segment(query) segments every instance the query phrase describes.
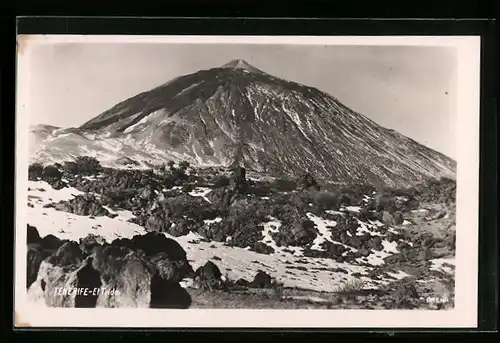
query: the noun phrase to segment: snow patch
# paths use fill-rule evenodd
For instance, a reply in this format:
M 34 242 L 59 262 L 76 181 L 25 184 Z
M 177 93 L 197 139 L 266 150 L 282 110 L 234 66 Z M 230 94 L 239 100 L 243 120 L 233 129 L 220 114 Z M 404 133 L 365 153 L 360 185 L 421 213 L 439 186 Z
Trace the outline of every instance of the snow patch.
M 204 223 L 209 225 L 215 223 L 221 222 L 222 220 L 222 218 L 220 217 L 218 217 L 214 219 L 209 220 L 211 219 L 204 220 Z
M 329 227 L 335 227 L 337 223 L 331 220 L 327 220 L 317 216 L 309 212 L 306 214 L 309 220 L 313 221 L 315 225 L 319 232 L 319 233 L 313 242 L 311 249 L 320 250 L 325 250 L 320 245 L 326 241 L 333 242 L 331 238 L 331 233 Z

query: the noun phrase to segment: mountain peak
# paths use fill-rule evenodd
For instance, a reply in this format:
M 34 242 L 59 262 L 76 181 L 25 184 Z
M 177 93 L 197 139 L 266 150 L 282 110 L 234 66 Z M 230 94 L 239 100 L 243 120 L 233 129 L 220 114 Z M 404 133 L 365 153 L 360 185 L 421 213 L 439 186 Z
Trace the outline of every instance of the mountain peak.
M 250 72 L 257 72 L 262 73 L 262 71 L 261 71 L 250 64 L 246 61 L 242 59 L 234 59 L 227 63 L 222 66 L 222 68 L 241 69 L 246 70 Z

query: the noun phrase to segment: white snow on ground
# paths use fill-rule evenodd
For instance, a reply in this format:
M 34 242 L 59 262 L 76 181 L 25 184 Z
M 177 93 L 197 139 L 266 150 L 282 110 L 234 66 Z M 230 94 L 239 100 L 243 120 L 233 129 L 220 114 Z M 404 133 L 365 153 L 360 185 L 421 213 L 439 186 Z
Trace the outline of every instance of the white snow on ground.
M 282 222 L 271 216 L 268 216 L 269 221 L 267 222 L 260 223 L 264 228 L 262 232 L 263 238 L 259 241 L 265 244 L 274 249 L 274 254 L 290 254 L 285 252 L 286 250 L 291 251 L 293 256 L 297 256 L 298 257 L 303 255 L 301 247 L 287 246 L 289 247 L 279 247 L 272 237 L 271 233 L 277 233 L 282 224 Z
M 52 234 L 61 239 L 67 239 L 78 241 L 89 234 L 100 235 L 108 241 L 123 237 L 130 238 L 138 234 L 143 234 L 147 232 L 143 227 L 126 221 L 132 214 L 128 211 L 116 211 L 119 216 L 114 219 L 106 216 L 94 217 L 81 216 L 51 208 L 43 208 L 43 205 L 54 202 L 61 201 L 66 201 L 81 193 L 75 189 L 65 188 L 59 190 L 55 190 L 47 183 L 29 181 L 28 200 L 34 207 L 27 206 L 27 223 L 37 228 L 41 237 Z M 45 192 L 39 190 L 40 188 L 45 189 Z
M 175 240 L 184 248 L 194 270 L 212 259 L 231 280 L 245 279 L 251 282 L 258 270 L 262 270 L 284 283 L 284 287 L 297 287 L 311 290 L 332 292 L 347 282 L 354 280 L 362 281 L 368 287 L 376 287 L 391 280 L 374 281 L 366 277 L 351 276 L 355 273 L 366 274 L 370 267 L 320 258 L 309 258 L 302 256 L 302 247 L 277 247 L 269 234 L 279 229 L 281 222 L 272 217 L 269 222 L 264 223 L 264 242 L 276 249 L 275 253 L 267 255 L 241 248 L 228 246 L 220 242 L 204 242 L 201 236 L 191 232 L 187 235 L 179 237 L 166 236 Z M 29 181 L 29 201 L 34 207 L 27 207 L 27 223 L 36 227 L 42 237 L 52 234 L 60 238 L 78 241 L 89 234 L 99 235 L 109 242 L 117 238 L 131 238 L 135 235 L 147 233 L 143 227 L 126 221 L 133 216 L 130 212 L 116 209 L 109 212 L 119 214 L 116 218 L 102 217 L 90 217 L 80 216 L 50 208 L 43 208 L 43 204 L 69 199 L 82 193 L 72 188 L 65 188 L 55 191 L 48 183 Z M 359 262 L 375 265 L 383 263 L 382 259 L 395 251 L 395 242 L 391 243 L 383 240 L 383 252 L 372 251 L 372 254 Z M 310 214 L 309 218 L 315 221 L 319 231 L 324 234 L 324 239 L 328 239 L 328 226 L 334 226 L 334 222 Z M 344 245 L 349 250 L 356 251 L 356 249 L 332 240 L 332 243 Z M 184 280 L 183 287 L 189 287 L 189 280 Z M 397 275 L 403 275 L 399 271 Z M 219 259 L 214 259 L 216 255 Z
M 384 259 L 389 256 L 395 253 L 398 253 L 397 246 L 397 242 L 389 242 L 386 240 L 382 240 L 383 251 L 378 251 L 373 249 L 370 251 L 371 253 L 369 256 L 365 257 L 356 258 L 356 261 L 360 263 L 367 263 L 373 266 L 377 266 L 385 264 Z
M 431 266 L 430 270 L 440 271 L 449 274 L 453 274 L 454 272 L 455 262 L 456 264 L 455 258 L 438 258 L 440 259 L 435 259 L 431 260 L 432 265 Z
M 410 212 L 415 213 L 424 213 L 429 212 L 425 209 L 416 209 L 418 210 L 413 210 Z
M 390 242 L 386 240 L 382 240 L 383 251 L 390 253 L 394 253 L 395 254 L 399 252 L 397 249 L 397 242 Z
M 325 212 L 332 215 L 344 215 L 344 213 L 339 211 L 331 210 L 326 210 Z
M 268 273 L 279 281 L 284 283 L 284 287 L 296 287 L 319 291 L 334 291 L 341 285 L 349 280 L 360 278 L 350 275 L 357 272 L 362 274 L 368 271 L 366 267 L 353 265 L 348 263 L 340 263 L 330 259 L 308 259 L 304 257 L 295 257 L 288 254 L 285 258 L 279 254 L 273 254 L 269 255 L 259 254 L 249 250 L 236 247 L 230 247 L 218 242 L 201 242 L 197 244 L 189 244 L 184 237 L 173 237 L 166 234 L 167 237 L 177 240 L 185 250 L 192 266 L 195 270 L 209 260 L 215 261 L 223 274 L 227 274 L 231 280 L 245 279 L 251 282 L 257 272 L 261 270 Z M 360 277 L 369 285 L 376 286 L 375 282 L 368 278 Z M 346 274 L 333 269 L 342 268 L 350 273 Z M 305 267 L 306 270 L 294 269 L 298 266 Z M 324 268 L 328 270 L 317 270 L 312 268 Z M 216 255 L 219 259 L 213 260 Z
M 387 274 L 399 280 L 403 279 L 404 278 L 409 277 L 410 275 L 400 270 L 396 272 L 387 272 Z
M 217 217 L 217 218 L 210 220 L 209 219 L 205 220 L 204 219 L 204 223 L 209 225 L 213 223 L 217 223 L 222 221 L 222 218 L 221 217 Z
M 359 206 L 345 206 L 347 207 L 340 209 L 342 210 L 349 211 L 347 212 L 359 213 L 361 209 Z
M 213 189 L 206 187 L 196 187 L 194 190 L 189 193 L 192 196 L 201 197 L 205 200 L 210 203 L 211 201 L 205 196 Z
M 356 236 L 361 236 L 365 234 L 369 234 L 373 236 L 383 236 L 382 234 L 374 230 L 377 228 L 377 225 L 375 225 L 370 223 L 366 223 L 362 221 L 358 220 L 359 227 L 358 227 L 356 232 Z
M 356 258 L 355 260 L 359 263 L 366 263 L 373 266 L 378 266 L 384 264 L 384 260 L 383 260 L 388 254 L 381 252 L 373 250 L 370 252 L 372 252 L 368 257 L 364 257 Z
M 319 232 L 319 233 L 313 242 L 311 249 L 320 250 L 324 250 L 321 245 L 325 240 L 333 242 L 331 238 L 331 233 L 329 227 L 335 227 L 337 223 L 335 221 L 329 220 L 324 219 L 313 214 L 309 212 L 306 214 L 309 220 L 313 221 L 315 225 Z
M 277 245 L 273 238 L 272 239 L 271 233 L 276 233 L 279 229 L 282 224 L 280 221 L 272 217 L 269 217 L 270 221 L 265 223 L 261 223 L 264 227 L 263 231 L 262 232 L 263 237 L 264 237 L 260 242 L 264 243 L 273 248 L 275 251 L 280 249 Z
M 103 208 L 104 208 L 110 212 L 112 214 L 117 214 L 118 216 L 114 218 L 121 221 L 127 221 L 131 219 L 135 218 L 131 211 L 118 209 L 114 210 L 107 206 L 103 206 Z
M 39 199 L 42 201 L 42 205 L 49 203 L 54 202 L 66 201 L 71 199 L 78 195 L 82 195 L 84 193 L 72 187 L 66 187 L 59 190 L 54 190 L 47 182 L 43 181 L 29 181 L 28 186 L 28 197 L 31 197 L 35 199 Z

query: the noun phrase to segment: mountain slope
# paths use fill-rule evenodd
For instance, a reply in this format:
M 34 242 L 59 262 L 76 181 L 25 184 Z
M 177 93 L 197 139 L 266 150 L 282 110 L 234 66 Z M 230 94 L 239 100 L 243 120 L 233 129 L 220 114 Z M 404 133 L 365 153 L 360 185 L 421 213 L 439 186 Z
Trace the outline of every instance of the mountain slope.
M 184 75 L 154 89 L 137 95 L 120 103 L 84 124 L 78 130 L 78 134 L 66 135 L 64 139 L 52 139 L 41 144 L 33 159 L 47 160 L 59 150 L 64 156 L 65 151 L 73 155 L 92 154 L 105 160 L 125 156 L 143 161 L 161 162 L 167 159 L 185 159 L 197 165 L 229 165 L 240 164 L 253 171 L 274 175 L 290 174 L 295 175 L 308 171 L 321 178 L 342 182 L 360 181 L 383 182 L 389 185 L 406 185 L 420 182 L 427 178 L 445 176 L 454 177 L 456 166 L 455 161 L 392 130 L 385 129 L 366 117 L 349 109 L 333 97 L 317 89 L 281 79 L 268 74 L 241 60 L 233 60 L 221 67 Z M 76 145 L 66 141 L 79 139 Z M 68 134 L 63 130 L 55 135 Z M 81 141 L 81 137 L 87 138 L 88 142 Z

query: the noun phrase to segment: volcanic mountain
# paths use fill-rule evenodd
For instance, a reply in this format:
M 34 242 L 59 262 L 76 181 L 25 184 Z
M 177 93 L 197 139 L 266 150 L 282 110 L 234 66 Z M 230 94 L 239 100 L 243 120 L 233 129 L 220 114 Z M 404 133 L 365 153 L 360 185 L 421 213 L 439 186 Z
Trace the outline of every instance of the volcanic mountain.
M 234 60 L 222 66 L 178 77 L 160 86 L 125 100 L 77 128 L 63 129 L 45 126 L 33 129 L 37 144 L 30 161 L 49 162 L 68 160 L 69 156 L 88 155 L 94 156 L 106 163 L 124 157 L 140 162 L 160 163 L 169 160 L 186 160 L 197 166 L 217 165 L 224 166 L 242 165 L 250 170 L 268 175 L 297 175 L 306 171 L 320 178 L 341 182 L 363 181 L 367 182 L 383 182 L 389 185 L 402 186 L 417 183 L 429 178 L 454 177 L 456 168 L 455 161 L 395 131 L 381 127 L 363 115 L 355 112 L 330 95 L 317 89 L 279 78 L 266 73 L 241 60 Z M 43 131 L 43 140 L 36 135 Z

